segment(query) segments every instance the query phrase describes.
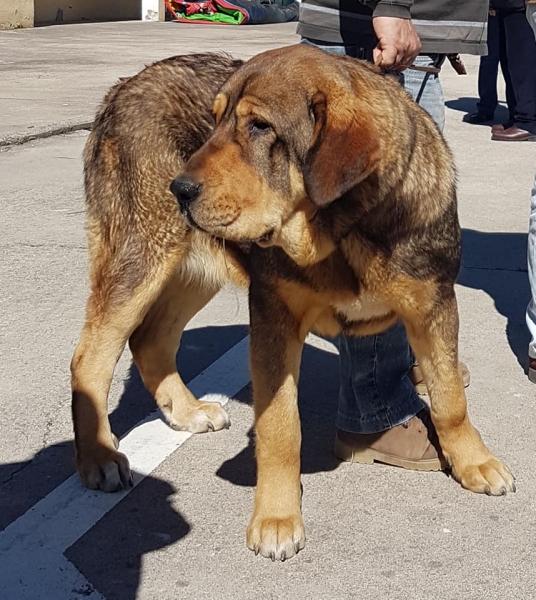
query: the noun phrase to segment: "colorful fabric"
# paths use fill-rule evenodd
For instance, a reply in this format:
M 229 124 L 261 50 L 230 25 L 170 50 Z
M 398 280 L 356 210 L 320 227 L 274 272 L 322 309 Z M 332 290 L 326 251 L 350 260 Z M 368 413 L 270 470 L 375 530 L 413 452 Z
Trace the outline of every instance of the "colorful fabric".
M 244 24 L 255 24 L 278 23 L 298 20 L 299 6 L 298 1 L 291 1 L 285 6 L 285 0 L 281 4 L 265 3 L 260 0 L 209 0 L 202 2 L 190 2 L 183 0 L 166 0 L 166 7 L 173 20 L 186 23 L 206 23 L 239 25 Z

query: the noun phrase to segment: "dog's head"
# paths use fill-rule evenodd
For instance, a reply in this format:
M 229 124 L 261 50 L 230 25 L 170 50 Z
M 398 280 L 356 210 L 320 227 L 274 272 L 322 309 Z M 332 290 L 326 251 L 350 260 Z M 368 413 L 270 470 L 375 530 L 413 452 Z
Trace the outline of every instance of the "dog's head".
M 270 245 L 297 211 L 313 214 L 320 208 L 325 207 L 373 173 L 379 159 L 379 138 L 375 131 L 374 82 L 381 78 L 368 67 L 353 60 L 330 55 L 311 46 L 299 45 L 261 54 L 252 59 L 231 76 L 214 101 L 216 128 L 211 138 L 187 163 L 184 171 L 172 183 L 171 190 L 176 195 L 181 209 L 192 225 L 217 236 L 236 241 L 254 241 Z

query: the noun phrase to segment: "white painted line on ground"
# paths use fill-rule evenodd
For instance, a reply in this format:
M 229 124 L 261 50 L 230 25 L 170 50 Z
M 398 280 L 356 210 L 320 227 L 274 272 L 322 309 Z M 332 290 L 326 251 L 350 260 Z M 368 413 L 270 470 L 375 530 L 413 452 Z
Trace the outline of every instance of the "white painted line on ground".
M 131 489 L 114 494 L 106 494 L 89 490 L 83 487 L 77 475 L 73 475 L 0 533 L 0 600 L 74 600 L 80 598 L 92 600 L 104 600 L 64 556 L 65 551 L 126 496 L 130 493 Z M 135 487 L 193 434 L 174 431 L 163 422 L 155 411 L 128 433 L 120 442 L 120 450 L 128 455 L 134 475 Z M 188 387 L 197 398 L 226 402 L 228 398 L 214 397 L 215 392 L 231 398 L 250 382 L 248 363 L 248 338 L 244 338 L 193 380 Z
M 64 552 L 130 493 L 131 489 L 114 494 L 91 491 L 83 487 L 77 475 L 73 475 L 0 533 L 0 600 L 74 600 L 78 599 L 105 600 L 64 556 Z M 176 432 L 166 425 L 155 411 L 129 432 L 120 442 L 120 450 L 128 456 L 134 475 L 134 488 L 192 435 L 187 432 Z M 223 355 L 208 368 L 191 381 L 188 387 L 196 397 L 209 401 L 219 401 L 224 404 L 250 382 L 248 363 L 248 348 L 249 338 L 245 338 Z M 315 336 L 308 336 L 307 343 L 329 352 L 337 352 L 332 343 Z

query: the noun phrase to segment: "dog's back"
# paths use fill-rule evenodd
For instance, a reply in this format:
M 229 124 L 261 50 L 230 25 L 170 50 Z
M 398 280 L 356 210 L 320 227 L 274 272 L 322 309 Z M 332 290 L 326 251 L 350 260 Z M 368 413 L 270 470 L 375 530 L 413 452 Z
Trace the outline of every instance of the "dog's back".
M 113 271 L 115 265 L 131 270 L 122 280 L 134 288 L 149 272 L 147 261 L 154 260 L 184 244 L 187 228 L 177 209 L 175 198 L 169 191 L 169 184 L 188 158 L 207 140 L 213 130 L 212 101 L 220 86 L 243 62 L 225 55 L 206 53 L 174 57 L 152 64 L 133 77 L 121 79 L 108 93 L 98 111 L 84 153 L 84 166 L 90 252 L 93 268 L 104 265 Z

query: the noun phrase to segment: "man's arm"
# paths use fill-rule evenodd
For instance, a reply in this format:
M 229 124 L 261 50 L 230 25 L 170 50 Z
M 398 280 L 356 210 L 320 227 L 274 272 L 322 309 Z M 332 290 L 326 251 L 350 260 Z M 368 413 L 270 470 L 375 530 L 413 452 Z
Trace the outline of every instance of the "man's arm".
M 373 54 L 375 64 L 385 69 L 401 71 L 410 66 L 420 51 L 421 45 L 419 38 L 412 23 L 410 10 L 413 4 L 413 0 L 399 0 L 395 2 L 387 0 L 366 2 L 373 9 L 373 25 L 376 36 L 379 40 Z

